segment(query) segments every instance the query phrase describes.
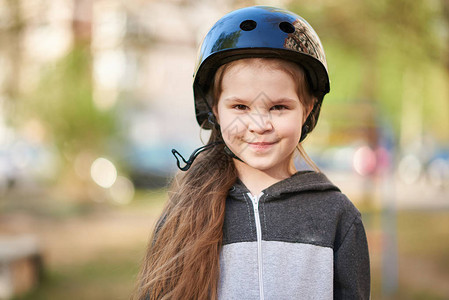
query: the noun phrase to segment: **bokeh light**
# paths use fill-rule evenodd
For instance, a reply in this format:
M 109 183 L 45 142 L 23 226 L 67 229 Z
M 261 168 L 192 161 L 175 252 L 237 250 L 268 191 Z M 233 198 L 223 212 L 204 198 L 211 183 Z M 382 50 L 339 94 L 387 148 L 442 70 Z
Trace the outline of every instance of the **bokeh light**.
M 449 161 L 442 158 L 437 158 L 429 164 L 428 171 L 429 179 L 432 184 L 437 187 L 443 188 L 445 185 L 449 184 Z
M 91 167 L 91 176 L 95 183 L 104 188 L 110 188 L 115 182 L 117 178 L 117 170 L 114 164 L 109 160 L 105 158 L 100 157 L 94 161 Z
M 416 182 L 418 179 L 421 173 L 422 167 L 421 163 L 417 156 L 411 154 L 407 154 L 409 155 L 404 156 L 401 160 L 398 167 L 398 175 L 400 179 L 404 182 L 408 184 L 412 184 Z
M 356 172 L 361 175 L 363 176 L 368 175 L 374 172 L 376 168 L 377 161 L 375 152 L 369 147 L 367 146 L 363 146 L 356 150 L 354 154 L 353 161 L 353 166 Z
M 134 184 L 127 178 L 122 176 L 118 176 L 117 179 L 110 189 L 110 195 L 113 202 L 117 204 L 127 204 L 131 202 L 134 196 L 135 191 L 134 186 Z

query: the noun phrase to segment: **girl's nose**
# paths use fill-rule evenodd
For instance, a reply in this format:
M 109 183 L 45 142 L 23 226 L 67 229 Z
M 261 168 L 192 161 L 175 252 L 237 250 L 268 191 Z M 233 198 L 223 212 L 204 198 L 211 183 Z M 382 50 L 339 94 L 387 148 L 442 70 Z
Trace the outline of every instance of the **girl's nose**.
M 270 114 L 268 113 L 264 113 L 266 114 L 252 114 L 249 118 L 248 126 L 248 130 L 251 132 L 260 134 L 264 133 L 273 129 L 273 126 Z

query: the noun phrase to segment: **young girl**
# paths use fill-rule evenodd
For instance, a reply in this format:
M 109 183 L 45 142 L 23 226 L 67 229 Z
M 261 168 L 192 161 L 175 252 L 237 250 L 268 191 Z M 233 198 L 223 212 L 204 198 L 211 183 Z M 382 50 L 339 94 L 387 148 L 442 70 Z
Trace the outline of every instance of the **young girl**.
M 214 25 L 203 41 L 194 80 L 195 107 L 197 119 L 202 128 L 211 129 L 209 144 L 196 150 L 191 157 L 181 169 L 186 170 L 174 178 L 169 194 L 169 199 L 151 239 L 138 284 L 137 299 L 370 299 L 370 277 L 367 241 L 359 212 L 352 204 L 310 161 L 301 146 L 301 142 L 316 125 L 324 95 L 329 92 L 329 82 L 324 51 L 317 35 L 305 20 L 291 12 L 271 7 L 256 6 L 237 10 L 226 15 Z M 296 151 L 314 167 L 315 171 L 296 171 L 293 160 Z

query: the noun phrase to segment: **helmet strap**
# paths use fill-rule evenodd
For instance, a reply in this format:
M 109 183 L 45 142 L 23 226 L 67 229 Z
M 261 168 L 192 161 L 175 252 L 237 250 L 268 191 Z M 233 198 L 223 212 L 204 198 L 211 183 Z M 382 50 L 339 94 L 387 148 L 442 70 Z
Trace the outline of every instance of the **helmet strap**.
M 193 151 L 188 160 L 184 160 L 186 159 L 177 151 L 178 150 L 172 149 L 172 153 L 176 159 L 177 161 L 177 166 L 181 171 L 185 171 L 189 170 L 194 161 L 201 152 L 208 150 L 219 144 L 224 144 L 224 141 L 217 141 L 198 148 Z M 238 157 L 225 145 L 224 148 L 224 152 L 231 157 L 236 159 L 242 162 L 245 162 Z M 184 162 L 185 166 L 181 167 L 180 159 Z
M 215 115 L 214 115 L 212 111 L 209 111 L 208 114 L 208 123 L 215 127 L 219 128 L 219 126 L 217 122 L 216 121 Z
M 309 128 L 310 130 L 308 123 L 307 125 L 307 120 L 306 122 L 302 127 L 301 132 L 301 136 L 299 142 L 299 143 L 303 141 L 306 137 L 309 132 Z
M 225 142 L 221 141 L 217 141 L 219 142 L 214 142 L 198 148 L 194 150 L 187 161 L 185 159 L 177 150 L 173 149 L 172 148 L 172 153 L 176 159 L 178 168 L 183 171 L 187 171 L 191 166 L 198 155 L 202 152 L 210 149 L 219 144 L 223 144 Z M 184 168 L 180 166 L 180 162 L 179 157 L 185 164 Z
M 245 162 L 237 156 L 229 149 L 227 145 L 225 145 L 224 150 L 227 155 L 242 162 Z

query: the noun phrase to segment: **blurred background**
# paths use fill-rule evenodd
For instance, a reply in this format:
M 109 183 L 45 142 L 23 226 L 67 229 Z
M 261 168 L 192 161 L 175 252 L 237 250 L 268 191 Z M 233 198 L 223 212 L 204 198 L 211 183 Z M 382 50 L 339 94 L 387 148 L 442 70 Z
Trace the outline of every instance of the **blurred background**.
M 287 8 L 306 18 L 319 34 L 326 51 L 331 80 L 331 93 L 326 96 L 318 127 L 305 141 L 305 149 L 317 164 L 350 198 L 361 211 L 367 231 L 372 265 L 372 299 L 449 299 L 449 0 L 301 0 L 268 1 L 208 0 L 0 0 L 0 299 L 129 299 L 151 229 L 166 199 L 165 186 L 177 168 L 170 150 L 174 148 L 186 155 L 201 145 L 208 133 L 200 132 L 194 117 L 192 79 L 198 44 L 213 23 L 228 11 L 248 5 L 265 4 Z

